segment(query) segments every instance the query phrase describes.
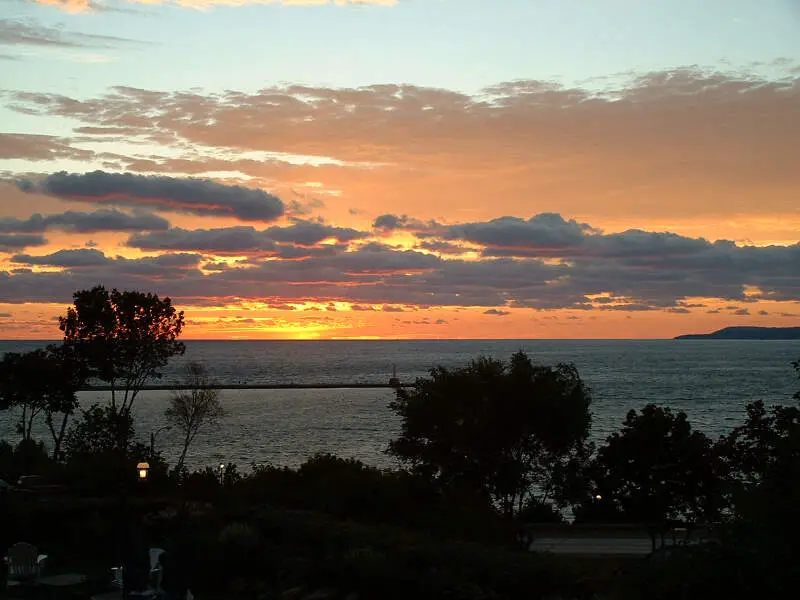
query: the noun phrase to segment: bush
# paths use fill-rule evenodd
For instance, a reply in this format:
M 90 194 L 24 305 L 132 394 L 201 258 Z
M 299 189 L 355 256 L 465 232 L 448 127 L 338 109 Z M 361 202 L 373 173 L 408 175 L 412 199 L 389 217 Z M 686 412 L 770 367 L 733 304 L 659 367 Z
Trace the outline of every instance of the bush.
M 337 592 L 340 598 L 354 592 L 364 599 L 450 598 L 463 600 L 534 598 L 551 596 L 567 587 L 572 578 L 570 571 L 555 559 L 527 553 L 517 553 L 468 542 L 444 542 L 423 534 L 417 534 L 387 526 L 365 525 L 341 521 L 313 512 L 263 508 L 256 511 L 229 515 L 222 521 L 212 517 L 193 520 L 186 528 L 191 534 L 191 551 L 196 561 L 193 565 L 191 586 L 198 596 L 216 594 L 230 598 L 256 596 L 255 590 L 276 598 L 286 589 L 301 588 L 307 591 L 325 589 Z
M 60 475 L 59 465 L 51 459 L 43 442 L 28 439 L 20 441 L 15 447 L 4 440 L 0 442 L 0 477 L 11 484 L 15 484 L 22 475 L 38 475 L 58 479 Z
M 311 458 L 296 470 L 274 467 L 270 465 L 254 467 L 252 474 L 242 480 L 234 490 L 238 504 L 242 506 L 256 506 L 267 504 L 293 509 L 319 511 L 335 517 L 370 523 L 388 524 L 432 532 L 439 535 L 505 543 L 509 540 L 495 511 L 485 504 L 470 502 L 468 498 L 457 494 L 444 494 L 435 483 L 420 476 L 400 471 L 383 471 L 351 459 L 344 459 L 328 454 L 319 454 Z

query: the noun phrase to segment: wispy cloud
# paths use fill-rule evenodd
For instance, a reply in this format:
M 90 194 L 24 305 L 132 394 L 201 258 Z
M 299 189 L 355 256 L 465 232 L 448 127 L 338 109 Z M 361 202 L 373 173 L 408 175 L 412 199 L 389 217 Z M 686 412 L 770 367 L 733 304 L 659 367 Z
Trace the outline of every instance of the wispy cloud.
M 92 158 L 94 153 L 88 150 L 79 149 L 71 146 L 68 139 L 45 135 L 29 134 L 18 134 L 0 133 L 0 159 L 24 159 L 33 161 L 48 160 L 63 158 L 81 160 L 88 160 Z
M 0 45 L 13 46 L 29 46 L 68 49 L 90 48 L 97 49 L 111 49 L 124 45 L 141 44 L 139 41 L 123 37 L 95 34 L 82 33 L 44 25 L 31 20 L 11 19 L 0 19 Z
M 319 182 L 324 189 L 337 190 L 347 206 L 360 209 L 362 215 L 399 214 L 398 207 L 427 223 L 441 206 L 479 212 L 478 216 L 528 213 L 532 202 L 537 211 L 576 215 L 593 222 L 696 222 L 701 218 L 724 226 L 733 212 L 784 220 L 787 232 L 800 224 L 792 215 L 799 181 L 794 158 L 800 133 L 800 79 L 770 80 L 747 74 L 687 68 L 642 74 L 613 90 L 602 92 L 529 81 L 500 84 L 475 95 L 418 86 L 378 85 L 352 89 L 281 86 L 250 92 L 205 93 L 201 91 L 172 92 L 116 87 L 106 95 L 85 99 L 52 94 L 9 93 L 8 104 L 12 110 L 79 120 L 86 134 L 101 139 L 121 134 L 163 145 L 161 155 L 116 157 L 120 170 L 190 174 L 237 173 L 271 189 L 300 182 Z M 278 157 L 293 154 L 330 158 L 326 164 L 294 164 Z M 376 225 L 385 230 L 410 225 L 400 216 L 380 220 Z

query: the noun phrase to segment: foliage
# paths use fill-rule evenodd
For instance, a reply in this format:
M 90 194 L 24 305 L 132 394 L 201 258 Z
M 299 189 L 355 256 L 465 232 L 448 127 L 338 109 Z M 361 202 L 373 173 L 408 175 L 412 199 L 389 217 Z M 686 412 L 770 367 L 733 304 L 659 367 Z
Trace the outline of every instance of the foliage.
M 220 390 L 212 386 L 205 367 L 201 363 L 191 362 L 186 365 L 186 389 L 178 390 L 173 394 L 165 411 L 166 420 L 179 430 L 183 436 L 183 448 L 175 468 L 178 472 L 182 469 L 188 449 L 201 429 L 217 424 L 220 418 L 224 417 L 224 411 L 220 403 Z
M 231 494 L 244 478 L 235 464 L 229 462 L 216 469 L 211 467 L 205 467 L 204 469 L 187 474 L 184 467 L 181 471 L 172 471 L 181 482 L 185 498 L 196 500 L 219 502 L 230 499 Z
M 733 508 L 733 515 L 741 525 L 755 528 L 748 535 L 750 539 L 758 539 L 768 535 L 772 549 L 783 546 L 790 552 L 800 532 L 800 526 L 795 519 L 785 519 L 786 515 L 795 513 L 800 500 L 800 406 L 773 406 L 768 411 L 761 401 L 747 405 L 746 421 L 718 442 L 718 451 L 725 463 L 727 491 Z M 800 362 L 792 364 L 800 377 Z M 800 401 L 800 391 L 792 397 Z
M 401 436 L 390 443 L 388 452 L 420 475 L 434 479 L 445 489 L 486 496 L 507 516 L 515 515 L 531 497 L 540 502 L 566 502 L 564 474 L 573 462 L 585 459 L 591 416 L 589 410 L 590 394 L 573 365 L 560 364 L 555 367 L 534 365 L 522 351 L 511 357 L 509 365 L 487 358 L 475 359 L 465 367 L 453 370 L 442 367 L 431 369 L 429 378 L 418 379 L 413 389 L 398 389 L 396 398 L 389 406 L 403 419 Z
M 710 440 L 701 432 L 693 430 L 685 414 L 650 404 L 638 413 L 632 410 L 627 415 L 621 431 L 608 437 L 605 445 L 600 448 L 591 468 L 592 481 L 591 496 L 599 507 L 612 506 L 600 512 L 621 514 L 632 521 L 646 523 L 650 526 L 654 549 L 656 532 L 663 533 L 670 520 L 692 518 L 708 522 L 718 519 L 720 507 L 720 489 L 717 465 Z
M 663 534 L 671 521 L 685 518 L 709 522 L 719 518 L 721 506 L 721 489 L 718 464 L 710 440 L 701 432 L 693 430 L 684 412 L 673 413 L 670 409 L 649 404 L 638 413 L 632 410 L 628 414 L 620 432 L 612 434 L 598 451 L 597 456 L 590 468 L 591 480 L 590 494 L 585 501 L 586 508 L 576 513 L 583 518 L 589 516 L 628 520 L 647 524 L 655 550 L 656 534 Z
M 163 484 L 166 478 L 167 466 L 159 454 L 151 455 L 148 446 L 133 442 L 133 418 L 129 413 L 122 414 L 108 405 L 94 404 L 81 412 L 80 418 L 74 422 L 68 431 L 64 443 L 66 460 L 69 474 L 78 487 L 94 491 L 107 490 L 122 482 L 133 482 L 136 478 L 135 465 L 146 458 L 150 465 L 150 479 Z M 119 440 L 126 440 L 124 446 L 120 447 Z
M 22 435 L 22 440 L 30 440 L 34 420 L 44 409 L 45 401 L 40 389 L 43 379 L 38 376 L 37 366 L 45 360 L 44 351 L 39 350 L 23 354 L 15 353 L 6 353 L 0 363 L 0 405 L 7 409 L 14 408 L 19 411 L 19 421 L 16 427 L 18 433 Z
M 66 345 L 57 346 L 53 345 L 47 347 L 48 359 L 40 377 L 46 378 L 51 389 L 50 393 L 45 395 L 45 421 L 53 439 L 53 458 L 57 460 L 62 458 L 62 445 L 67 429 L 68 421 L 80 404 L 76 393 L 85 385 L 88 374 L 85 363 Z M 60 422 L 56 421 L 60 415 Z
M 484 503 L 473 503 L 470 498 L 454 494 L 445 494 L 430 480 L 408 472 L 383 470 L 368 466 L 358 460 L 341 458 L 328 454 L 316 454 L 296 469 L 259 465 L 232 490 L 237 505 L 256 506 L 266 504 L 293 509 L 314 510 L 338 518 L 368 523 L 392 524 L 442 537 L 478 540 L 495 543 L 508 544 L 509 533 L 506 526 L 492 509 Z
M 233 588 L 254 590 L 266 585 L 261 594 L 265 597 L 281 597 L 281 591 L 301 588 L 306 591 L 298 597 L 310 596 L 314 590 L 327 589 L 338 599 L 353 593 L 363 598 L 401 599 L 410 597 L 466 599 L 471 598 L 513 599 L 554 597 L 558 592 L 565 592 L 570 584 L 569 570 L 556 560 L 530 553 L 516 553 L 482 545 L 459 542 L 447 542 L 385 526 L 365 525 L 336 520 L 319 514 L 265 507 L 247 514 L 246 524 L 255 531 L 235 535 L 237 546 L 250 548 L 238 561 L 229 561 L 230 543 L 220 544 L 220 536 L 242 518 L 232 514 L 223 520 L 210 518 L 193 522 L 189 530 L 193 536 L 192 551 L 196 561 L 192 574 L 191 590 L 204 597 L 216 593 L 234 598 Z M 256 597 L 252 593 L 241 597 Z
M 17 430 L 25 440 L 30 440 L 34 421 L 42 413 L 53 439 L 53 456 L 58 457 L 68 420 L 78 405 L 77 392 L 85 381 L 85 372 L 80 361 L 64 346 L 49 345 L 45 348 L 23 353 L 6 353 L 0 361 L 0 406 L 18 409 L 20 413 Z M 60 414 L 60 423 L 56 423 L 56 419 Z
M 56 466 L 50 458 L 44 444 L 30 439 L 20 441 L 15 447 L 5 441 L 0 441 L 0 478 L 10 482 L 16 482 L 20 476 L 33 474 L 40 475 L 52 475 L 56 470 Z
M 65 450 L 68 460 L 80 455 L 99 454 L 118 451 L 120 447 L 118 441 L 123 439 L 126 445 L 132 440 L 134 428 L 132 415 L 116 411 L 112 406 L 102 406 L 96 403 L 81 412 L 81 418 L 70 427 L 65 440 Z
M 740 513 L 747 510 L 747 500 L 761 485 L 775 485 L 784 479 L 800 462 L 800 409 L 793 406 L 774 406 L 768 412 L 762 401 L 747 405 L 747 416 L 744 424 L 736 428 L 718 443 L 718 451 L 725 461 L 728 488 L 734 508 Z
M 102 285 L 74 293 L 74 305 L 68 309 L 66 316 L 59 318 L 59 325 L 64 334 L 64 343 L 75 350 L 86 363 L 93 377 L 111 386 L 111 408 L 123 415 L 129 414 L 137 395 L 148 379 L 161 377 L 160 369 L 164 367 L 170 358 L 184 353 L 186 347 L 178 340 L 184 325 L 183 312 L 176 311 L 169 298 L 159 299 L 158 295 L 133 291 L 106 290 Z M 121 399 L 117 397 L 117 390 L 122 393 Z

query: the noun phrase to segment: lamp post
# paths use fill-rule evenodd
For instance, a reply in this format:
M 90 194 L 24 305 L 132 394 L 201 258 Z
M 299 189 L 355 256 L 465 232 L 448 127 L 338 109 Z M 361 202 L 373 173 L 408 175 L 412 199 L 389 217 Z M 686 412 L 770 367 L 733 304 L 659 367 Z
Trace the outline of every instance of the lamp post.
M 168 425 L 159 428 L 153 432 L 150 433 L 150 455 L 151 459 L 154 455 L 155 447 L 155 442 L 158 435 L 160 433 L 163 431 L 171 431 L 172 426 Z
M 136 519 L 128 500 L 128 491 L 124 485 L 121 489 L 121 546 L 120 550 L 121 566 L 115 577 L 117 583 L 121 589 L 122 598 L 127 599 L 132 591 L 131 584 L 135 586 L 138 575 L 139 563 L 138 556 L 139 546 L 135 531 Z M 136 477 L 138 482 L 145 484 L 149 478 L 150 464 L 146 461 L 142 461 L 136 464 Z

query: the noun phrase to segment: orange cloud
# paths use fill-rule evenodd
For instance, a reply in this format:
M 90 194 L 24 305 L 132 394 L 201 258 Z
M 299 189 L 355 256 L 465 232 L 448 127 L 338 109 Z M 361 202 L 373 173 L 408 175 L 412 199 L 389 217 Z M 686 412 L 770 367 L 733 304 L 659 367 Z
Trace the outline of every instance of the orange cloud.
M 0 309 L 27 324 L 36 318 L 17 306 L 67 301 L 74 290 L 99 283 L 153 290 L 189 308 L 196 337 L 663 337 L 735 324 L 792 325 L 797 313 L 800 215 L 800 174 L 793 161 L 800 132 L 800 79 L 767 80 L 744 74 L 681 69 L 639 76 L 615 91 L 602 93 L 528 81 L 499 85 L 475 95 L 411 86 L 379 85 L 356 89 L 276 87 L 253 93 L 173 93 L 117 87 L 99 98 L 77 99 L 60 95 L 6 92 L 10 109 L 79 121 L 74 137 L 16 136 L 8 142 L 36 171 L 65 160 L 80 161 L 101 173 L 17 176 L 31 186 L 2 186 L 6 251 L 0 257 Z M 258 198 L 277 197 L 285 211 L 254 219 L 247 192 L 228 193 L 237 186 Z M 113 222 L 117 228 L 82 234 L 75 228 Z M 95 214 L 99 202 L 126 214 Z
M 762 242 L 793 242 L 790 232 L 800 229 L 797 201 L 800 178 L 793 159 L 800 134 L 800 77 L 771 81 L 746 74 L 681 69 L 643 75 L 611 92 L 573 89 L 532 81 L 498 85 L 474 96 L 445 90 L 397 85 L 378 85 L 355 89 L 312 88 L 300 86 L 267 88 L 255 93 L 229 92 L 224 94 L 172 93 L 118 87 L 106 96 L 85 100 L 45 94 L 12 94 L 10 105 L 38 113 L 82 120 L 82 133 L 98 142 L 124 133 L 154 145 L 188 144 L 193 151 L 175 159 L 175 150 L 144 156 L 107 155 L 103 159 L 116 170 L 202 175 L 209 172 L 229 172 L 280 194 L 312 189 L 331 193 L 329 219 L 354 222 L 347 209 L 355 208 L 372 217 L 401 208 L 416 217 L 462 220 L 553 211 L 604 226 L 616 222 L 620 228 L 656 223 L 665 228 L 704 235 Z M 764 223 L 771 220 L 784 232 L 779 238 L 765 230 Z M 328 162 L 294 161 L 287 156 L 320 156 Z

